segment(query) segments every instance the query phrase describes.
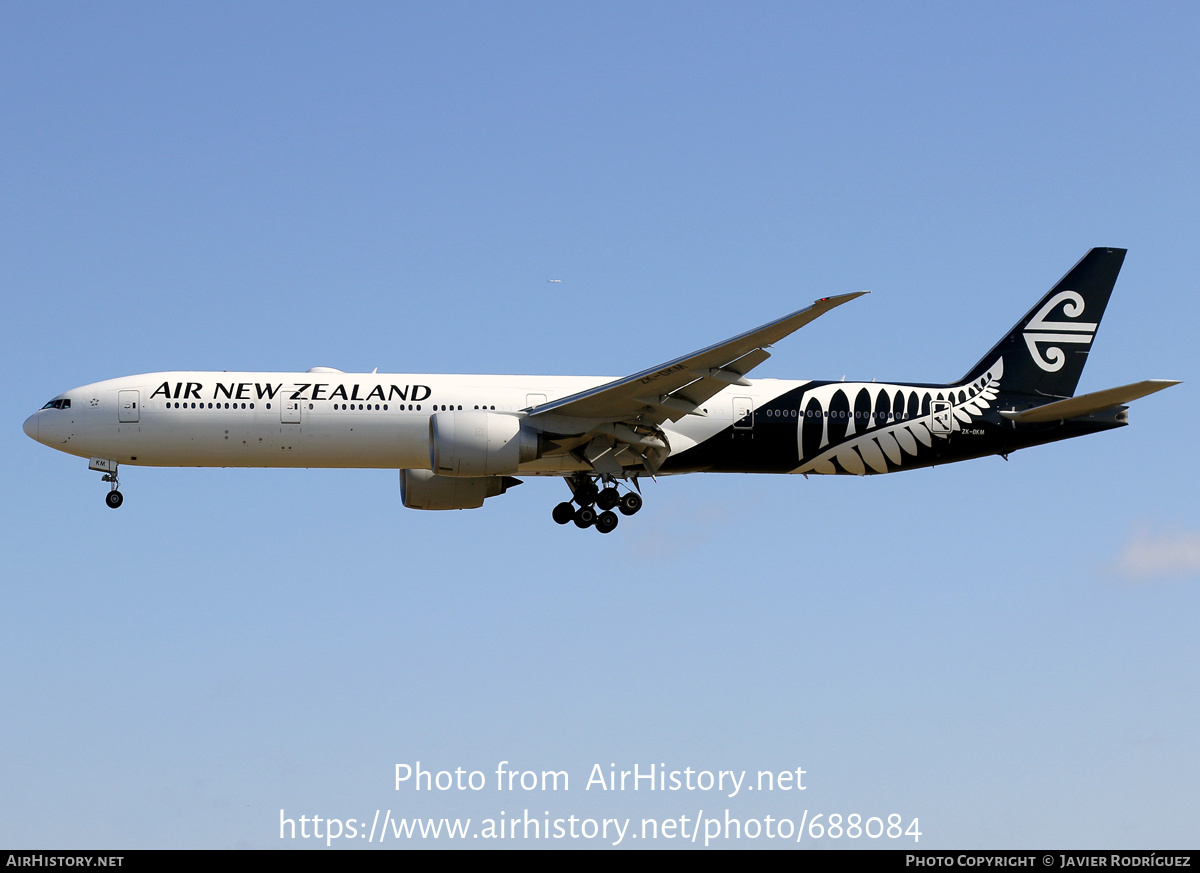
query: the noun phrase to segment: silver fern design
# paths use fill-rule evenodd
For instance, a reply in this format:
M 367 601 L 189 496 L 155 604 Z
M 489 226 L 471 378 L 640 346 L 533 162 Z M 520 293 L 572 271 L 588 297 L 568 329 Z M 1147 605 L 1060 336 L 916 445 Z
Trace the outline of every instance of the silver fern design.
M 874 383 L 829 383 L 807 392 L 798 436 L 801 464 L 794 472 L 824 474 L 848 473 L 858 475 L 889 472 L 917 459 L 922 447 L 932 450 L 935 439 L 945 439 L 979 417 L 996 400 L 1003 374 L 1002 356 L 978 379 L 962 385 L 921 387 Z

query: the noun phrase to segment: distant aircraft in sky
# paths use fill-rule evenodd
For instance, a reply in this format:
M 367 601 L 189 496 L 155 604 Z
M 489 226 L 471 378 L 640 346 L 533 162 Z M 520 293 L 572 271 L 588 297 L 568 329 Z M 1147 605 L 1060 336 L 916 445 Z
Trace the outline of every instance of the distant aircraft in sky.
M 547 282 L 552 283 L 560 283 L 563 281 L 560 279 L 547 279 Z
M 732 472 L 870 475 L 976 458 L 1125 426 L 1128 402 L 1178 383 L 1154 380 L 1073 396 L 1124 257 L 1124 249 L 1094 248 L 961 378 L 949 384 L 748 379 L 746 374 L 769 357 L 768 347 L 863 292 L 823 298 L 806 308 L 730 339 L 623 378 L 548 376 L 351 374 L 320 366 L 305 373 L 161 372 L 94 383 L 60 394 L 24 422 L 25 433 L 43 444 L 84 458 L 110 485 L 106 504 L 115 509 L 123 503 L 117 477 L 119 465 L 177 466 L 398 468 L 403 505 L 430 510 L 474 509 L 530 476 L 562 477 L 571 496 L 553 508 L 554 521 L 607 533 L 642 507 L 640 480 L 647 476 L 701 472 Z

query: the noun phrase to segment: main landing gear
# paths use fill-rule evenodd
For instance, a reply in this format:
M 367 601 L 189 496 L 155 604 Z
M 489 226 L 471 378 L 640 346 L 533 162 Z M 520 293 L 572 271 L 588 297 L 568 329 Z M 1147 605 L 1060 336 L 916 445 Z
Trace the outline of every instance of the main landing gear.
M 631 516 L 642 508 L 643 500 L 637 491 L 628 491 L 623 494 L 617 489 L 614 479 L 610 476 L 599 476 L 577 473 L 565 479 L 573 494 L 573 500 L 560 503 L 554 507 L 552 515 L 555 522 L 562 525 L 572 522 L 582 530 L 593 526 L 601 533 L 608 534 L 617 527 L 619 519 L 614 509 L 626 516 Z

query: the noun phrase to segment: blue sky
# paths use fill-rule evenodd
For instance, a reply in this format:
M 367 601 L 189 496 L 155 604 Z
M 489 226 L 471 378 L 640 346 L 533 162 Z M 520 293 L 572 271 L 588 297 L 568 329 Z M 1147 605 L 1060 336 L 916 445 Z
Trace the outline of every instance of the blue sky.
M 1200 516 L 1196 510 L 1195 295 L 1200 14 L 1192 4 L 374 4 L 12 5 L 0 7 L 0 286 L 9 413 L 0 444 L 14 463 L 0 525 L 4 573 L 0 844 L 45 847 L 295 847 L 278 836 L 279 815 L 495 817 L 517 813 L 610 817 L 851 815 L 919 817 L 922 847 L 1181 847 L 1195 844 Z M 997 458 L 884 478 L 690 476 L 649 485 L 645 510 L 606 538 L 550 522 L 562 483 L 534 480 L 473 512 L 404 511 L 393 471 L 123 469 L 124 508 L 106 510 L 98 474 L 25 438 L 20 421 L 60 390 L 109 377 L 168 369 L 301 370 L 320 365 L 367 371 L 627 375 L 839 292 L 874 290 L 781 343 L 756 376 L 941 381 L 958 377 L 1092 245 L 1130 249 L 1079 390 L 1171 377 L 1186 384 L 1134 404 L 1128 429 Z M 806 771 L 807 791 L 739 795 L 584 791 L 593 766 Z M 572 789 L 553 793 L 395 791 L 394 765 L 419 761 L 429 769 L 567 769 Z

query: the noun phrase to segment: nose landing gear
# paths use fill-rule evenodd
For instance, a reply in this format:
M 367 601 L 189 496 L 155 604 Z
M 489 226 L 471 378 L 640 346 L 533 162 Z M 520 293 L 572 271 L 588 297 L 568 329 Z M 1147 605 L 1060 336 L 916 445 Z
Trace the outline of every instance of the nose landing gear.
M 102 481 L 110 484 L 110 490 L 105 497 L 106 505 L 113 509 L 119 508 L 123 503 L 123 495 L 118 489 L 119 485 L 118 478 L 118 463 L 112 460 L 92 458 L 89 463 L 89 469 L 104 473 Z
M 565 478 L 573 494 L 572 500 L 555 505 L 552 515 L 555 522 L 563 526 L 571 522 L 581 529 L 593 527 L 602 534 L 610 533 L 618 526 L 619 518 L 612 510 L 616 509 L 623 515 L 630 516 L 640 510 L 643 504 L 641 496 L 635 490 L 620 494 L 612 477 L 577 473 Z M 597 480 L 605 486 L 601 489 Z

